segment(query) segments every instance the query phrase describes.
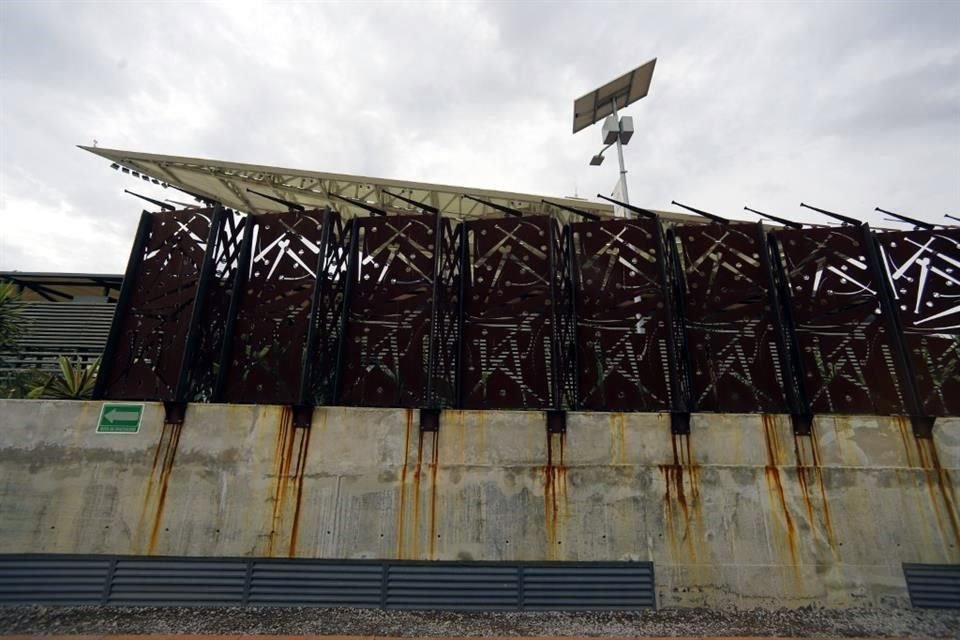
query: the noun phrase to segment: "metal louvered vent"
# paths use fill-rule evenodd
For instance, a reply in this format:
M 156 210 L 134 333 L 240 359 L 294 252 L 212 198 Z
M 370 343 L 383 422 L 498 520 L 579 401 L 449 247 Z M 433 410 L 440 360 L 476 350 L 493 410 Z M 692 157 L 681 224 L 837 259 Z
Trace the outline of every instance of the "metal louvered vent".
M 241 560 L 224 560 L 181 558 L 176 559 L 127 558 L 118 560 L 110 587 L 108 599 L 109 604 L 141 606 L 178 605 L 210 606 L 221 605 L 235 605 L 242 602 L 245 588 L 247 563 Z
M 124 556 L 0 555 L 0 605 L 27 604 L 102 604 L 126 606 L 281 606 L 364 607 L 398 609 L 502 610 L 576 610 L 631 609 L 655 606 L 652 563 L 540 563 L 402 562 L 365 560 L 263 559 Z
M 48 555 L 40 556 L 24 555 L 20 556 L 0 556 L 0 604 L 14 605 L 21 604 L 97 605 L 102 603 L 111 565 L 111 558 Z
M 384 568 L 378 563 L 322 563 L 299 560 L 254 560 L 252 564 L 248 604 L 261 606 L 282 605 L 333 607 L 380 607 Z
M 520 569 L 516 566 L 489 564 L 424 563 L 420 564 L 401 564 L 388 566 L 386 593 L 386 607 L 393 609 L 517 610 L 520 602 Z
M 652 563 L 590 564 L 570 563 L 527 567 L 523 568 L 524 609 L 531 610 L 541 609 L 558 610 L 631 609 L 655 606 L 653 568 Z
M 94 303 L 26 302 L 17 304 L 25 331 L 18 339 L 14 351 L 0 353 L 0 362 L 4 363 L 0 374 L 8 374 L 19 369 L 35 369 L 55 373 L 59 371 L 57 359 L 60 354 L 85 363 L 91 362 L 101 355 L 109 333 L 116 304 L 107 302 Z
M 919 608 L 945 608 L 960 609 L 960 564 L 947 565 L 939 564 L 904 564 L 903 569 L 912 605 Z

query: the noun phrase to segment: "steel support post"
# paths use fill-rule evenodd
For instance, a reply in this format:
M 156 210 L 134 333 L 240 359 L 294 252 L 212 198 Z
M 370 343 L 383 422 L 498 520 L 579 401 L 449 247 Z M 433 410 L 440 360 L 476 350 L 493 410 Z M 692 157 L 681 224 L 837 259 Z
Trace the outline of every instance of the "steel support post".
M 796 331 L 790 299 L 790 294 L 778 240 L 763 229 L 762 223 L 757 223 L 762 240 L 761 260 L 768 276 L 769 300 L 774 321 L 779 349 L 782 374 L 794 432 L 797 435 L 810 435 L 813 418 L 804 384 L 804 369 L 797 342 Z
M 190 316 L 190 324 L 187 334 L 173 403 L 184 404 L 189 401 L 189 394 L 196 349 L 202 329 L 199 324 L 202 322 L 204 306 L 206 302 L 209 285 L 214 273 L 216 249 L 224 221 L 225 215 L 229 215 L 219 204 L 215 209 L 210 223 L 204 256 L 198 280 L 197 288 Z
M 319 250 L 316 266 L 316 275 L 312 295 L 307 337 L 302 360 L 300 388 L 299 393 L 299 406 L 305 407 L 314 405 L 315 400 L 312 393 L 313 385 L 313 365 L 322 313 L 322 293 L 329 275 L 327 271 L 327 259 L 330 247 L 334 213 L 329 209 L 324 212 L 324 217 Z
M 240 307 L 249 275 L 254 232 L 257 222 L 253 214 L 248 214 L 244 221 L 243 231 L 244 235 L 239 256 L 237 269 L 230 300 L 219 361 L 219 368 L 212 401 L 217 402 L 222 398 L 228 370 L 232 365 L 230 361 L 235 321 Z
M 915 437 L 922 438 L 931 438 L 935 418 L 926 414 L 915 384 L 915 378 L 902 335 L 902 331 L 890 283 L 881 259 L 877 240 L 867 224 L 863 224 L 862 228 L 866 254 L 873 278 L 876 283 L 880 305 L 887 332 L 890 337 L 889 343 L 893 351 L 899 379 L 906 396 L 906 408 L 909 413 Z
M 344 353 L 349 337 L 347 332 L 349 317 L 349 311 L 354 281 L 358 278 L 358 272 L 359 226 L 357 218 L 352 218 L 347 225 L 347 232 L 349 236 L 348 265 L 341 309 L 339 341 L 335 368 L 333 393 L 334 405 L 338 403 L 341 396 L 342 375 L 344 363 Z
M 150 212 L 142 211 L 124 277 L 122 282 L 109 333 L 102 357 L 92 398 L 97 400 L 103 399 L 106 385 L 111 372 L 121 331 L 128 312 L 130 299 L 144 255 L 144 250 L 150 234 L 153 216 Z
M 577 270 L 578 266 L 576 250 L 573 239 L 573 233 L 570 224 L 564 226 L 563 232 L 566 244 L 566 259 L 567 263 L 564 275 L 569 278 L 568 294 L 570 307 L 570 336 L 572 340 L 572 345 L 566 345 L 571 348 L 569 356 L 572 361 L 568 368 L 568 372 L 572 375 L 571 385 L 572 389 L 572 397 L 568 399 L 571 409 L 576 411 L 579 407 L 579 362 L 577 346 L 578 342 L 578 322 L 577 301 L 578 285 Z
M 457 357 L 455 387 L 455 406 L 460 409 L 463 405 L 463 376 L 462 371 L 464 363 L 463 351 L 464 347 L 465 318 L 467 285 L 470 274 L 470 255 L 468 223 L 462 222 L 458 225 L 460 260 L 460 275 L 457 318 L 458 325 L 457 340 Z
M 689 434 L 691 406 L 689 373 L 690 367 L 686 339 L 684 305 L 682 288 L 677 282 L 682 282 L 683 274 L 677 259 L 674 235 L 672 230 L 664 231 L 662 223 L 657 219 L 657 262 L 666 304 L 667 344 L 671 398 L 671 429 L 674 434 Z

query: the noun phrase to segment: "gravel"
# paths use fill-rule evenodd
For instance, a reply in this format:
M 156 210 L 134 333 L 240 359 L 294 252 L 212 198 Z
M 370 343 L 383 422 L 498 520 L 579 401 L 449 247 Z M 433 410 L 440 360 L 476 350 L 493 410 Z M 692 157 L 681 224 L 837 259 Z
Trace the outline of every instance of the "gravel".
M 870 637 L 901 636 L 941 638 L 960 638 L 960 612 L 906 609 L 822 609 L 818 608 L 733 610 L 705 609 L 664 609 L 657 611 L 598 612 L 482 612 L 474 613 L 364 609 L 274 608 L 88 607 L 0 607 L 0 634 L 240 634 L 438 636 L 542 636 L 553 635 L 610 636 L 759 636 Z

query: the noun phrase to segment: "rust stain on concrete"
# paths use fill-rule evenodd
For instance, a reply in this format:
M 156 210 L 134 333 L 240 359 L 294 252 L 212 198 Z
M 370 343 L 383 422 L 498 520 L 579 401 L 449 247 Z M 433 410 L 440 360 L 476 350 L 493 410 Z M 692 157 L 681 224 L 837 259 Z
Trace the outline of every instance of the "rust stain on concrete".
M 555 560 L 562 558 L 558 548 L 563 543 L 559 537 L 567 510 L 567 471 L 564 458 L 565 439 L 566 433 L 552 434 L 547 432 L 547 464 L 543 467 L 544 477 L 544 502 L 547 554 L 548 559 Z
M 437 538 L 436 532 L 437 514 L 437 477 L 439 449 L 439 439 L 440 431 L 433 432 L 433 447 L 430 466 L 431 482 L 431 487 L 429 523 L 429 559 L 435 559 L 435 542 Z
M 142 514 L 150 514 L 151 522 L 146 552 L 149 556 L 155 553 L 158 535 L 163 517 L 169 480 L 173 467 L 182 429 L 182 423 L 164 423 L 160 439 L 157 446 L 151 467 L 151 472 L 141 510 Z M 156 494 L 155 502 L 151 505 L 151 498 Z M 141 515 L 141 524 L 145 518 Z
M 690 562 L 695 563 L 698 556 L 704 555 L 706 546 L 702 538 L 703 521 L 702 504 L 700 499 L 699 476 L 700 467 L 695 461 L 691 445 L 691 436 L 687 434 L 672 434 L 672 464 L 658 465 L 665 487 L 664 503 L 665 529 L 674 558 L 679 561 L 683 556 L 682 550 Z M 678 537 L 677 528 L 681 529 Z
M 309 428 L 293 426 L 292 408 L 282 406 L 273 455 L 273 472 L 275 479 L 272 499 L 273 505 L 266 553 L 268 557 L 273 557 L 277 552 L 282 531 L 288 502 L 293 505 L 293 512 L 290 523 L 290 535 L 286 551 L 286 556 L 291 557 L 296 554 L 304 474 L 310 434 Z
M 829 504 L 825 490 L 816 431 L 816 424 L 813 424 L 809 436 L 793 434 L 795 449 L 797 475 L 811 531 L 815 531 L 818 521 L 822 520 L 822 525 L 828 543 L 834 553 L 837 551 Z M 818 491 L 822 518 L 818 518 L 814 502 L 817 496 L 811 494 L 814 489 Z
M 397 544 L 396 557 L 399 559 L 405 559 L 404 553 L 406 494 L 406 483 L 408 470 L 410 443 L 413 426 L 413 410 L 407 407 L 406 412 L 405 437 L 404 441 L 403 462 L 400 479 L 399 496 L 399 505 L 397 511 Z
M 792 567 L 796 568 L 797 564 L 796 535 L 796 528 L 787 501 L 783 486 L 779 467 L 784 458 L 779 439 L 778 428 L 775 417 L 767 414 L 762 414 L 762 421 L 767 457 L 767 463 L 764 469 L 768 491 L 768 495 L 771 505 L 771 511 L 775 511 L 777 503 L 782 513 L 786 531 L 786 538 Z
M 960 545 L 960 516 L 958 516 L 958 502 L 949 472 L 941 465 L 934 441 L 930 438 L 919 438 L 913 437 L 920 465 L 924 472 L 925 481 L 933 508 L 940 528 L 948 537 L 952 534 L 953 539 Z M 949 525 L 949 531 L 945 531 L 943 522 L 944 517 Z M 899 422 L 907 423 L 904 418 L 898 417 Z

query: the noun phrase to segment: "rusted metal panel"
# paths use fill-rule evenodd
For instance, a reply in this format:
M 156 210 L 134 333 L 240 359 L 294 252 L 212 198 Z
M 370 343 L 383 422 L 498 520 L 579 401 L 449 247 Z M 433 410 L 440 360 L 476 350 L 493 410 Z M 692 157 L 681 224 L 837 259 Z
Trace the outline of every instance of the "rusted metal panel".
M 921 405 L 928 416 L 960 416 L 960 228 L 931 230 L 920 230 L 877 234 L 886 275 L 890 283 L 904 343 Z
M 869 265 L 865 230 L 857 227 L 841 227 L 775 231 L 774 235 L 779 241 L 791 295 L 790 302 L 804 375 L 804 385 L 811 410 L 815 413 L 876 414 L 905 414 L 904 389 L 894 358 L 894 347 L 880 307 L 878 279 Z
M 658 261 L 658 223 L 654 220 L 637 219 L 582 222 L 570 225 L 577 259 L 574 269 L 576 284 L 577 360 L 579 372 L 578 407 L 589 410 L 628 411 L 665 411 L 670 409 L 667 316 L 668 311 Z
M 432 214 L 377 217 L 357 220 L 355 229 L 358 234 L 358 269 L 351 275 L 354 279 L 349 302 L 344 368 L 339 402 L 347 405 L 412 407 L 423 406 L 426 401 L 436 247 L 435 228 L 436 217 Z
M 481 409 L 541 409 L 554 407 L 555 367 L 552 342 L 554 326 L 551 234 L 556 232 L 556 221 L 546 216 L 477 220 L 465 223 L 469 266 L 465 281 L 462 381 L 462 407 Z
M 685 289 L 685 326 L 690 360 L 693 403 L 697 411 L 781 413 L 788 411 L 783 382 L 774 316 L 770 296 L 770 275 L 765 262 L 766 243 L 762 228 L 758 223 L 691 225 L 678 227 L 675 232 L 681 248 Z
M 326 211 L 278 213 L 253 217 L 256 223 L 252 228 L 252 250 L 248 276 L 240 295 L 223 387 L 223 401 L 241 403 L 295 404 L 300 401 L 302 368 L 322 234 Z
M 133 283 L 129 285 L 129 299 L 114 329 L 116 337 L 110 360 L 104 368 L 102 397 L 113 399 L 175 400 L 183 356 L 213 216 L 213 209 L 187 209 L 149 214 L 149 230 Z
M 219 357 L 223 349 L 228 319 L 228 313 L 234 286 L 239 270 L 239 257 L 242 240 L 245 230 L 252 219 L 248 216 L 227 210 L 224 215 L 223 223 L 218 233 L 218 240 L 214 249 L 214 272 L 206 290 L 202 304 L 197 351 L 190 366 L 190 388 L 187 400 L 198 402 L 212 402 L 219 370 Z

